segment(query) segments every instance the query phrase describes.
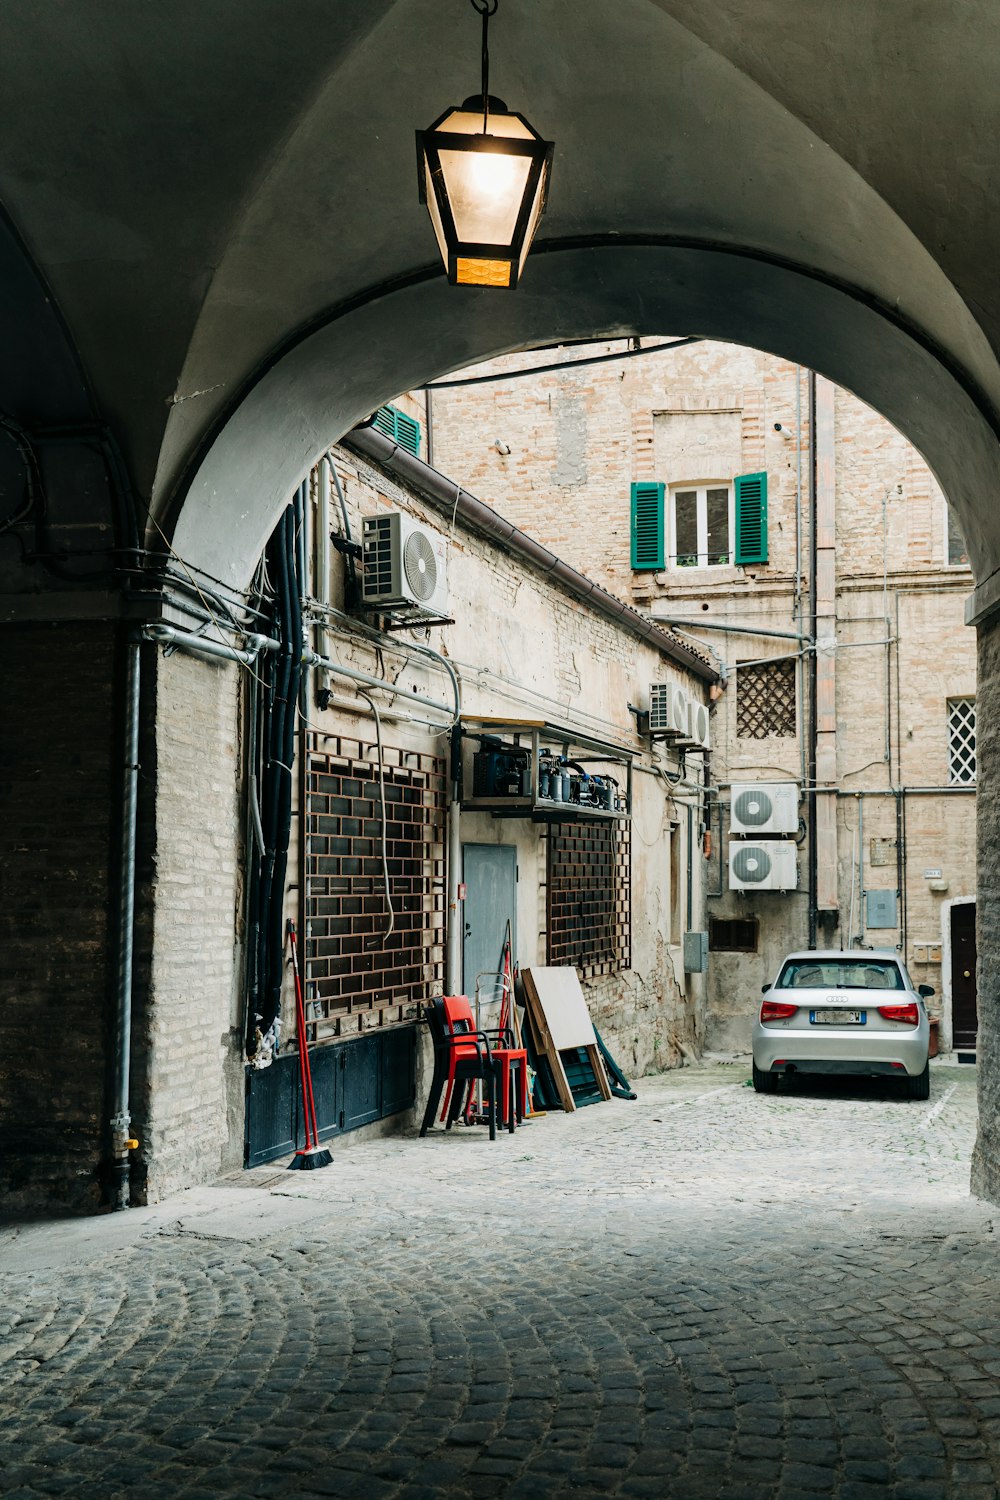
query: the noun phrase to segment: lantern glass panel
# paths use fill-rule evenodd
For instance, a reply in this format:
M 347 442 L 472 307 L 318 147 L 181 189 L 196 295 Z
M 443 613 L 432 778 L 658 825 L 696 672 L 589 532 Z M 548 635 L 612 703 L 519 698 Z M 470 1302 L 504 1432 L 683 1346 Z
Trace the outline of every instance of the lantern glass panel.
M 513 241 L 531 167 L 531 158 L 527 156 L 512 156 L 492 151 L 453 151 L 441 148 L 440 161 L 458 238 L 463 243 L 483 245 L 510 245 Z

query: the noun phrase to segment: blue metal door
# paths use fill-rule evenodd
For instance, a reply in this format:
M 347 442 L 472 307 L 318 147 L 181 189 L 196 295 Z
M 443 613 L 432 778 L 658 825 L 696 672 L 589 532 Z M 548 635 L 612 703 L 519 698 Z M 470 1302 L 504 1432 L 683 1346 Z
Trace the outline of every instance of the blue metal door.
M 499 972 L 508 918 L 511 925 L 512 951 L 516 952 L 516 898 L 517 864 L 516 848 L 510 846 L 464 844 L 463 849 L 463 876 L 466 886 L 463 962 L 463 991 L 473 1000 L 477 974 Z

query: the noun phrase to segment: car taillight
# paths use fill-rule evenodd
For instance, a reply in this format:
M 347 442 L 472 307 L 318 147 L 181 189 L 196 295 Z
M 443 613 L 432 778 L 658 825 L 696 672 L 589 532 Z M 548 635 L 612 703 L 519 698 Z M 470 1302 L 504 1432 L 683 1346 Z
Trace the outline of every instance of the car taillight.
M 761 1022 L 783 1019 L 787 1019 L 795 1014 L 798 1009 L 797 1005 L 766 1000 L 761 1004 L 760 1017 Z
M 887 1020 L 897 1021 L 914 1026 L 918 1025 L 919 1018 L 918 1007 L 914 1002 L 910 1004 L 878 1006 L 878 1013 Z

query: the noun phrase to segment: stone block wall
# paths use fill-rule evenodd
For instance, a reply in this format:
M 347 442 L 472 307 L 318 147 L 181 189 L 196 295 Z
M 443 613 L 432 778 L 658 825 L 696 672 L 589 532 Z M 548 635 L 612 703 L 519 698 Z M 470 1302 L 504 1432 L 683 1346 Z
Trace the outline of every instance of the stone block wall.
M 240 995 L 242 954 L 241 871 L 242 836 L 239 787 L 240 673 L 245 670 L 235 664 L 209 662 L 181 654 L 151 653 L 145 659 L 148 715 L 144 755 L 155 754 L 155 777 L 146 777 L 146 789 L 156 800 L 145 807 L 141 945 L 148 962 L 135 1025 L 133 1128 L 140 1141 L 136 1175 L 138 1196 L 151 1202 L 241 1164 L 244 1090 Z
M 76 1212 L 94 1210 L 100 1201 L 99 1165 L 107 1149 L 108 1056 L 111 1031 L 116 845 L 118 819 L 117 631 L 110 622 L 8 625 L 0 629 L 0 676 L 4 689 L 3 727 L 0 736 L 0 944 L 3 955 L 4 1044 L 0 1056 L 0 1211 L 13 1212 L 27 1207 Z

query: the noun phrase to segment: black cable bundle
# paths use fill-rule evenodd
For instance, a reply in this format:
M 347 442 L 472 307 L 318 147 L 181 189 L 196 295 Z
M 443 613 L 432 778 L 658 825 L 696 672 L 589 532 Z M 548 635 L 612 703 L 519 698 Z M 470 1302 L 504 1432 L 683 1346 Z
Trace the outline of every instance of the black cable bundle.
M 252 1058 L 257 1046 L 257 1033 L 266 1036 L 279 1011 L 283 971 L 284 914 L 283 907 L 292 812 L 292 782 L 296 743 L 296 717 L 301 673 L 302 621 L 297 532 L 302 522 L 302 493 L 301 488 L 279 523 L 267 547 L 267 561 L 275 591 L 273 631 L 282 647 L 267 663 L 260 693 L 260 815 L 264 849 L 253 862 L 249 905 L 247 1051 Z

